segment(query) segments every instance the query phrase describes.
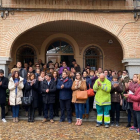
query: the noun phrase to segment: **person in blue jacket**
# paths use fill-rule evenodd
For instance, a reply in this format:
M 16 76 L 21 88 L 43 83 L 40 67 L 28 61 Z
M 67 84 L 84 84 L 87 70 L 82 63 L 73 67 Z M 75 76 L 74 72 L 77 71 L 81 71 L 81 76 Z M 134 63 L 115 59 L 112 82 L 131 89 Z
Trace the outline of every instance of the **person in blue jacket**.
M 89 117 L 89 97 L 86 102 L 87 103 L 83 105 L 83 119 L 86 119 L 84 118 L 88 119 Z M 87 87 L 87 91 L 91 86 L 91 80 L 89 76 L 88 77 L 88 72 L 87 71 L 83 71 L 83 80 L 87 81 L 86 82 Z M 86 111 L 85 113 L 85 109 L 86 107 Z
M 60 122 L 64 122 L 65 120 L 65 107 L 67 111 L 67 119 L 69 123 L 72 123 L 72 114 L 71 107 L 72 91 L 71 89 L 72 85 L 72 80 L 68 78 L 68 76 L 67 72 L 64 72 L 63 70 L 62 74 L 62 78 L 58 80 L 57 85 L 57 89 L 59 89 L 59 95 L 60 103 L 61 113 Z

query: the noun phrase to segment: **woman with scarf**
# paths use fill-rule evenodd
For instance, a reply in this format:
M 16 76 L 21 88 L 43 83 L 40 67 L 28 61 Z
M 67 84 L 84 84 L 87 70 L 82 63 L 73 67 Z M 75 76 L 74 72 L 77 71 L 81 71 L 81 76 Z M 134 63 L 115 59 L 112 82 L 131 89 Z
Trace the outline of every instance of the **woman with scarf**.
M 72 89 L 73 92 L 72 97 L 72 104 L 73 102 L 75 106 L 76 118 L 77 121 L 76 121 L 75 125 L 80 125 L 78 126 L 82 125 L 82 121 L 83 111 L 83 106 L 86 102 L 86 100 L 78 100 L 76 99 L 77 91 L 83 91 L 87 89 L 86 82 L 85 80 L 82 80 L 82 77 L 80 72 L 77 72 L 76 75 L 75 81 L 73 82 Z
M 111 88 L 111 126 L 114 126 L 114 117 L 116 112 L 116 126 L 119 126 L 120 114 L 120 106 L 121 96 L 122 90 L 122 86 L 118 81 L 118 76 L 116 75 L 114 75 L 111 83 L 112 87 Z
M 8 88 L 10 90 L 9 99 L 10 105 L 12 106 L 13 120 L 14 123 L 20 121 L 18 120 L 19 112 L 19 105 L 22 104 L 21 97 L 23 97 L 23 93 L 22 90 L 24 86 L 23 79 L 23 78 L 19 76 L 19 71 L 14 71 L 12 74 L 12 76 L 9 81 Z
M 32 102 L 28 109 L 28 122 L 34 122 L 35 109 L 38 107 L 38 82 L 35 77 L 35 74 L 31 73 L 29 77 L 29 80 L 26 82 L 25 87 L 25 97 L 29 97 L 32 96 L 33 98 Z
M 72 123 L 72 116 L 71 107 L 72 91 L 71 89 L 72 85 L 72 81 L 69 77 L 68 79 L 68 75 L 67 72 L 63 71 L 62 76 L 62 78 L 58 80 L 57 84 L 57 88 L 59 91 L 59 97 L 60 103 L 61 113 L 60 122 L 64 122 L 65 120 L 65 108 L 67 111 L 67 117 L 68 123 Z

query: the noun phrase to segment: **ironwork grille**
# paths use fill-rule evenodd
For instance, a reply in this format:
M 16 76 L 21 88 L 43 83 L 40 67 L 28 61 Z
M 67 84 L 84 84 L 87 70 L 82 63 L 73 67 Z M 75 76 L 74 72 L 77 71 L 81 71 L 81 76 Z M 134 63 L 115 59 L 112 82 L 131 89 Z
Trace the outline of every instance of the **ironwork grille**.
M 103 54 L 100 48 L 95 46 L 91 46 L 87 48 L 84 53 L 83 60 L 83 64 L 84 62 L 83 66 L 86 67 L 87 64 L 89 64 L 91 68 L 91 69 L 95 70 L 100 67 L 104 68 L 103 67 Z
M 37 56 L 35 51 L 33 47 L 29 45 L 24 45 L 20 47 L 17 52 L 16 57 L 16 61 L 18 62 L 19 60 L 22 64 L 26 63 L 29 63 L 30 61 L 34 64 L 35 61 L 37 61 Z

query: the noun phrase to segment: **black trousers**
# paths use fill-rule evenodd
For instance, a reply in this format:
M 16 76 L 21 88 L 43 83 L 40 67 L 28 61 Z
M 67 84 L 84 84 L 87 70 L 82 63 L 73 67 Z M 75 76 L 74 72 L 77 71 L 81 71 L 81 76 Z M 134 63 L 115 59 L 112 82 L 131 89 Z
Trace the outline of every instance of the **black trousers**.
M 1 109 L 1 119 L 5 118 L 5 103 L 1 104 L 0 103 Z
M 136 111 L 136 114 L 137 122 L 139 130 L 140 130 L 140 111 Z
M 59 101 L 59 94 L 58 91 L 55 97 L 55 102 L 53 107 L 54 113 L 54 115 L 58 116 L 59 114 L 59 110 L 60 106 Z
M 41 116 L 43 112 L 43 98 L 41 94 L 39 94 L 38 97 L 38 114 Z
M 34 120 L 35 112 L 35 108 L 31 107 L 33 106 L 31 104 L 28 109 L 28 119 Z
M 118 102 L 112 102 L 111 105 L 111 121 L 114 122 L 115 112 L 116 114 L 116 122 L 119 122 L 120 118 L 120 103 Z
M 65 107 L 67 111 L 67 119 L 68 121 L 72 121 L 72 116 L 71 103 L 71 99 L 67 99 L 69 100 L 60 100 L 61 116 L 60 120 L 61 119 L 63 122 L 65 119 Z
M 94 96 L 90 97 L 89 98 L 89 110 L 92 111 L 93 110 L 93 106 Z

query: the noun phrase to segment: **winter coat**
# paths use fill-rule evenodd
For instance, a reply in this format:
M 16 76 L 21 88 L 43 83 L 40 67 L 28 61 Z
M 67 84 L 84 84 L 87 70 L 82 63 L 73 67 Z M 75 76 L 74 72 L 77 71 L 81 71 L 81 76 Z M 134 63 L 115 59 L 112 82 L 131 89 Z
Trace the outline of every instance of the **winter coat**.
M 67 68 L 69 72 L 69 67 L 60 67 L 59 70 L 59 75 L 61 75 L 63 71 L 64 68 Z
M 111 92 L 111 102 L 119 102 L 120 104 L 121 93 L 123 92 L 123 88 L 121 84 L 120 83 L 117 87 L 113 87 L 113 86 L 112 84 L 111 90 L 110 94 Z
M 96 91 L 95 99 L 95 103 L 100 106 L 107 105 L 111 105 L 111 97 L 110 93 L 111 89 L 111 83 L 106 77 L 105 80 L 103 82 L 99 79 L 101 78 L 97 79 L 93 87 L 94 91 Z M 101 88 L 99 85 L 98 87 L 98 82 L 102 83 L 101 84 Z
M 56 89 L 56 82 L 52 80 L 50 82 L 48 86 L 48 82 L 45 80 L 44 80 L 41 86 L 42 95 L 43 97 L 43 103 L 47 104 L 54 103 L 55 103 L 55 99 Z M 47 94 L 46 90 L 49 89 L 49 91 Z
M 136 94 L 129 94 L 128 98 L 132 100 L 133 102 L 133 110 L 136 111 L 140 111 L 140 86 L 135 93 Z
M 93 76 L 91 79 L 90 77 L 91 81 L 91 88 L 92 88 L 95 82 L 98 78 L 97 76 Z
M 89 76 L 85 77 L 82 78 L 85 80 L 86 80 L 87 90 L 89 89 L 89 85 L 92 89 L 91 84 L 91 80 Z
M 37 108 L 38 106 L 38 93 L 39 95 L 38 91 L 39 85 L 37 79 L 36 82 L 31 86 L 29 82 L 26 82 L 25 87 L 25 97 L 27 97 L 32 96 L 33 98 L 32 104 L 31 104 L 33 108 Z
M 133 92 L 134 94 L 135 92 L 140 86 L 138 83 L 132 82 L 129 84 L 128 90 L 129 92 L 129 90 Z M 129 99 L 126 101 L 130 102 L 134 102 L 128 98 Z
M 121 85 L 122 83 L 123 88 L 123 92 L 127 91 L 126 90 L 125 83 L 128 83 L 130 78 L 127 76 L 121 81 L 121 77 L 120 80 Z
M 76 81 L 74 81 L 72 87 L 72 92 L 73 90 L 72 97 L 72 102 L 75 103 L 86 103 L 86 100 L 76 100 L 77 91 L 83 91 L 87 89 L 86 82 L 87 81 L 81 81 L 81 83 L 80 87 L 77 88 L 76 85 Z
M 19 71 L 19 74 L 22 78 L 27 79 L 27 71 L 23 68 L 22 67 Z
M 15 89 L 16 89 L 14 81 L 12 77 L 11 77 L 9 81 L 8 88 L 10 90 L 9 99 L 10 105 L 14 106 L 17 105 L 22 104 L 21 97 L 23 97 L 23 93 L 22 90 L 24 86 L 23 82 L 23 78 L 22 77 L 18 77 L 20 78 L 19 81 L 19 85 L 17 87 L 17 95 Z
M 57 85 L 57 89 L 59 89 L 59 99 L 63 100 L 72 99 L 72 89 L 71 91 L 72 84 L 72 80 L 68 78 L 64 78 L 66 79 L 58 79 Z M 61 85 L 64 84 L 64 88 L 62 89 L 61 90 Z
M 0 85 L 0 104 L 4 104 L 6 101 L 6 91 L 8 88 L 8 78 L 7 78 L 3 76 L 1 79 L 2 85 Z

